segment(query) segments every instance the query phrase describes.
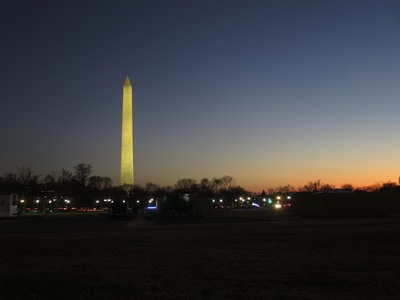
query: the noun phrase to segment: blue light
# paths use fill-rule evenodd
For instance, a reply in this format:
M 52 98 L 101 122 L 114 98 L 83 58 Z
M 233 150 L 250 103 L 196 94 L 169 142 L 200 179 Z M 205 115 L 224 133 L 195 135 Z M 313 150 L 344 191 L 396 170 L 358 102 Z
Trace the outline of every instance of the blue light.
M 155 206 L 148 206 L 147 209 L 150 210 L 155 210 L 158 208 Z

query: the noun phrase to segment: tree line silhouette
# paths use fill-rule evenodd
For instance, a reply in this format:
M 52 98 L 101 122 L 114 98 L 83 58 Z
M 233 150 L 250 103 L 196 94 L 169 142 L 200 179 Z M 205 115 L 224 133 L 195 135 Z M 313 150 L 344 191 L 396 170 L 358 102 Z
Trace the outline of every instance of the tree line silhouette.
M 64 199 L 69 199 L 75 207 L 87 207 L 102 206 L 104 199 L 125 200 L 137 206 L 143 206 L 152 198 L 159 198 L 174 194 L 189 194 L 196 197 L 224 199 L 228 204 L 241 197 L 265 197 L 278 194 L 286 194 L 300 192 L 307 193 L 327 191 L 332 191 L 338 189 L 334 185 L 324 183 L 320 180 L 310 181 L 298 189 L 289 184 L 258 193 L 250 192 L 237 184 L 234 178 L 228 175 L 218 178 L 203 178 L 199 182 L 195 179 L 187 178 L 179 179 L 174 186 L 162 186 L 155 183 L 149 182 L 144 185 L 124 186 L 113 186 L 112 178 L 93 175 L 93 167 L 86 163 L 78 163 L 71 171 L 64 169 L 60 171 L 52 171 L 43 177 L 34 173 L 30 167 L 17 167 L 15 172 L 6 172 L 0 179 L 0 194 L 6 194 L 17 193 L 20 198 L 25 200 L 27 205 L 33 205 L 39 198 L 44 204 L 45 199 L 57 202 L 61 205 Z M 344 191 L 377 192 L 400 191 L 399 185 L 390 181 L 355 189 L 352 184 L 345 184 L 339 188 Z

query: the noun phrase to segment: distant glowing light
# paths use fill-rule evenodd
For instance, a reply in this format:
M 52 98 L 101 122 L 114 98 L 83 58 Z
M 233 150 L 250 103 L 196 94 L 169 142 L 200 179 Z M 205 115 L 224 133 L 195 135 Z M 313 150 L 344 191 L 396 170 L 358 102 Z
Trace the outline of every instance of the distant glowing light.
M 259 207 L 259 204 L 255 203 L 252 203 L 252 206 Z
M 283 206 L 279 203 L 276 203 L 275 206 L 276 209 L 279 209 Z
M 147 209 L 150 210 L 155 210 L 158 208 L 155 206 L 148 206 Z

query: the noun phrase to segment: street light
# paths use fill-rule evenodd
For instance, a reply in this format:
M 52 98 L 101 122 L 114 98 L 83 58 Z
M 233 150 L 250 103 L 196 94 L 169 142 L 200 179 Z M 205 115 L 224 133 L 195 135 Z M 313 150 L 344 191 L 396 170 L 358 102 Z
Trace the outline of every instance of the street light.
M 21 213 L 25 213 L 25 210 L 26 204 L 24 199 L 21 199 L 20 202 L 22 207 L 21 208 Z

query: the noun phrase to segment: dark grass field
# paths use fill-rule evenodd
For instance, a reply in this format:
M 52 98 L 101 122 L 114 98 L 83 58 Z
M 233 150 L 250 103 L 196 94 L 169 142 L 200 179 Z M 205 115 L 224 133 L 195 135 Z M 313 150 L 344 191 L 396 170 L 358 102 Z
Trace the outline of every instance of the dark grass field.
M 0 271 L 0 299 L 7 299 L 400 299 L 400 218 L 361 219 L 293 219 L 288 217 L 234 216 L 217 218 L 152 221 L 138 219 L 129 221 L 123 220 L 108 221 L 105 216 L 40 217 L 0 221 L 1 260 Z

